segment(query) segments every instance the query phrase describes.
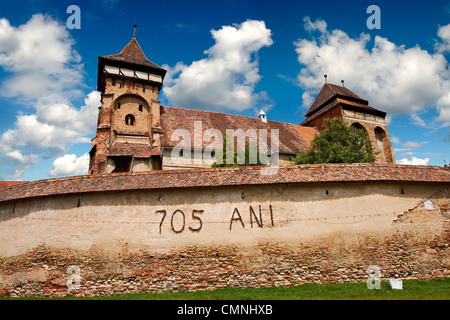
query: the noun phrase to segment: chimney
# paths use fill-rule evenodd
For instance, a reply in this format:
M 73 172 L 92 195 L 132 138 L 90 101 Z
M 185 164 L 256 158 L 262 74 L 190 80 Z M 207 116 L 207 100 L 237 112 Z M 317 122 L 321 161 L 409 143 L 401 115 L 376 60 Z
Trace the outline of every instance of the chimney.
M 261 109 L 261 110 L 258 116 L 260 118 L 261 122 L 266 123 L 267 123 L 266 113 Z

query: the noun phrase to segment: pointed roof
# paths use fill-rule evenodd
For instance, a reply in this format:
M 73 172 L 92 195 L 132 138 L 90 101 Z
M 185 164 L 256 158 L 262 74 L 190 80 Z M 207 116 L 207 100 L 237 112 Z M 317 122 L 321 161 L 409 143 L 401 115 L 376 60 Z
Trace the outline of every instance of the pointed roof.
M 101 57 L 106 59 L 133 64 L 140 65 L 162 70 L 166 70 L 147 59 L 145 55 L 135 37 L 133 37 L 130 42 L 126 45 L 120 53 Z
M 325 83 L 315 100 L 309 109 L 305 116 L 309 116 L 320 108 L 328 102 L 330 102 L 335 98 L 344 98 L 342 99 L 353 101 L 363 105 L 368 105 L 368 101 L 362 98 L 354 93 L 346 87 L 336 85 L 328 83 Z
M 120 53 L 106 56 L 100 56 L 98 64 L 97 89 L 98 91 L 103 92 L 104 86 L 105 86 L 103 73 L 105 65 L 128 69 L 136 71 L 148 72 L 149 73 L 159 75 L 164 79 L 167 71 L 149 60 L 146 57 L 135 37 L 133 34 L 133 37 L 129 43 L 124 47 Z
M 367 100 L 362 98 L 347 88 L 329 83 L 325 83 L 315 100 L 305 115 L 306 119 L 299 125 L 305 125 L 319 116 L 338 105 L 341 105 L 348 109 L 360 111 L 385 117 L 386 113 L 369 105 Z

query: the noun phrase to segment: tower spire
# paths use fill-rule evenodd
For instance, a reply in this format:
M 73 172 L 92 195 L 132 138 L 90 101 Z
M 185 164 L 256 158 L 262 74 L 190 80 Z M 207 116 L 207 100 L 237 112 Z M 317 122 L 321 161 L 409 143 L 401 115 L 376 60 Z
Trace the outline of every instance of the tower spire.
M 134 26 L 133 39 L 137 38 L 136 37 L 136 31 L 137 25 L 135 22 Z

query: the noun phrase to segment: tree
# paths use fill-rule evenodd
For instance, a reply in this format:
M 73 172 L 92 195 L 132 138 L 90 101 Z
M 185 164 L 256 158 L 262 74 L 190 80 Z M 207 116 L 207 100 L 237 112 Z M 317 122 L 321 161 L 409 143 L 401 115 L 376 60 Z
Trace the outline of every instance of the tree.
M 245 152 L 236 152 L 232 153 L 234 149 L 234 141 L 231 139 L 227 139 L 228 135 L 225 135 L 223 141 L 223 148 L 221 154 L 215 154 L 216 162 L 213 163 L 212 167 L 223 167 L 246 166 L 254 166 L 265 165 L 264 160 L 262 162 L 261 159 L 265 159 L 259 154 L 259 148 L 253 143 L 249 144 L 246 140 L 245 147 Z M 227 163 L 227 153 L 229 153 L 228 157 L 233 159 L 231 163 Z M 250 156 L 253 154 L 256 153 L 256 164 L 255 159 Z
M 334 163 L 366 163 L 375 162 L 375 157 L 376 153 L 373 149 L 372 144 L 365 130 L 347 126 L 340 118 L 325 119 L 325 129 L 311 141 L 311 147 L 308 151 L 297 154 L 295 160 L 295 164 L 311 164 Z

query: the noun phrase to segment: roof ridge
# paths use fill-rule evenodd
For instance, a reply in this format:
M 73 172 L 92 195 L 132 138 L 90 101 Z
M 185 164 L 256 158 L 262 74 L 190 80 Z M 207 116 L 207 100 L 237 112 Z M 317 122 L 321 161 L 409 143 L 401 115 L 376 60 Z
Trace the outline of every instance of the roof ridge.
M 247 116 L 235 114 L 226 113 L 222 112 L 213 111 L 197 109 L 182 107 L 165 106 L 161 106 L 161 107 L 166 108 L 180 109 L 197 111 L 211 113 L 221 114 L 229 116 L 235 116 L 247 118 L 260 121 L 260 119 L 256 117 Z M 271 122 L 275 122 L 288 124 L 295 125 L 295 124 L 287 122 L 280 121 L 274 120 L 269 120 L 269 119 L 266 121 Z
M 326 84 L 330 89 L 331 90 L 332 90 L 335 95 L 339 94 L 334 90 L 332 86 L 338 86 L 333 84 L 327 83 Z

